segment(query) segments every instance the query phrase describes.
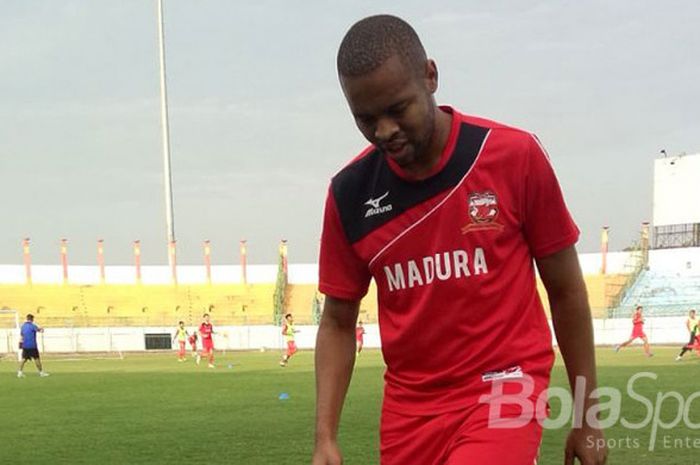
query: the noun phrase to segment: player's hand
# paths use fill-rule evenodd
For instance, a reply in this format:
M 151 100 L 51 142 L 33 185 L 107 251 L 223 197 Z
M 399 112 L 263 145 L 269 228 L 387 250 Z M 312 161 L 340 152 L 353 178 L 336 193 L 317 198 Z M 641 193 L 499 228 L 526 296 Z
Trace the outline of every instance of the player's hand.
M 595 428 L 585 427 L 583 428 L 573 429 L 569 434 L 566 442 L 565 451 L 565 458 L 564 465 L 574 465 L 577 457 L 581 465 L 604 465 L 607 461 L 608 451 L 605 439 L 602 430 Z
M 340 451 L 335 441 L 329 441 L 322 444 L 317 444 L 312 459 L 312 465 L 343 465 L 343 460 Z

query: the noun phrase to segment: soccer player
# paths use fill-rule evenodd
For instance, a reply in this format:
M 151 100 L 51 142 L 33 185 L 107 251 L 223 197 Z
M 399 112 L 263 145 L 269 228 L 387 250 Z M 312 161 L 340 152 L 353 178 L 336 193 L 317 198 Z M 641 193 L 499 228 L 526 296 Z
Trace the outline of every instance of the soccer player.
M 199 364 L 202 357 L 208 357 L 208 368 L 215 368 L 214 361 L 214 347 L 212 334 L 214 334 L 213 327 L 211 323 L 209 314 L 203 314 L 203 321 L 199 327 L 198 332 L 201 336 L 202 349 L 201 354 L 196 356 L 196 363 Z
M 635 339 L 640 338 L 643 342 L 644 353 L 649 357 L 653 357 L 648 340 L 643 328 L 644 324 L 643 311 L 643 307 L 638 304 L 632 316 L 633 328 L 632 333 L 629 339 L 615 347 L 615 351 L 618 352 L 623 348 L 632 343 Z
M 186 346 L 188 334 L 187 330 L 185 329 L 185 325 L 183 321 L 179 321 L 175 334 L 173 338 L 173 344 L 177 340 L 179 345 L 178 350 L 178 362 L 185 362 Z
M 299 331 L 294 328 L 294 322 L 293 317 L 291 313 L 287 313 L 285 316 L 285 322 L 282 329 L 282 333 L 286 339 L 287 347 L 286 353 L 282 357 L 279 363 L 281 367 L 286 367 L 290 358 L 297 352 L 297 347 L 295 341 L 295 333 Z
M 26 316 L 26 321 L 22 326 L 20 332 L 20 347 L 22 350 L 22 359 L 19 365 L 17 376 L 19 378 L 25 377 L 23 370 L 27 361 L 33 359 L 41 377 L 46 377 L 50 375 L 44 371 L 40 357 L 36 336 L 37 332 L 42 332 L 45 330 L 34 323 L 34 317 L 31 313 Z
M 676 361 L 680 361 L 686 352 L 690 351 L 697 345 L 696 338 L 698 334 L 698 328 L 699 322 L 696 316 L 696 309 L 691 309 L 686 323 L 686 327 L 690 335 L 690 338 L 688 344 L 684 346 L 679 354 L 676 358 Z
M 518 406 L 504 406 L 500 417 L 490 415 L 488 398 L 503 388 L 521 393 L 529 382 L 528 406 L 548 385 L 554 357 L 549 326 L 536 290 L 535 263 L 548 294 L 553 322 L 572 388 L 580 386 L 584 410 L 576 414 L 580 421 L 567 437 L 564 463 L 603 464 L 606 459 L 603 434 L 594 416 L 583 414 L 598 402 L 589 395 L 597 387 L 591 314 L 575 247 L 580 234 L 568 211 L 549 158 L 534 134 L 481 118 L 468 116 L 451 107 L 436 105 L 434 95 L 439 84 L 436 63 L 428 58 L 417 34 L 404 20 L 388 15 L 367 17 L 349 28 L 336 55 L 340 84 L 358 128 L 371 145 L 333 177 L 327 196 L 321 244 L 319 290 L 327 296 L 316 343 L 316 434 L 312 465 L 335 465 L 343 462 L 337 441 L 340 414 L 355 362 L 355 330 L 360 304 L 373 277 L 377 285 L 380 333 L 386 366 L 384 398 L 380 426 L 381 465 L 460 465 L 464 464 L 533 465 L 541 441 L 543 408 L 527 413 L 519 426 L 508 420 Z M 498 428 L 503 420 L 510 428 Z
M 364 338 L 365 330 L 363 326 L 363 322 L 360 320 L 356 329 L 355 328 L 356 347 L 356 351 L 358 355 L 362 352 Z
M 192 352 L 192 356 L 196 359 L 197 355 L 197 343 L 198 337 L 197 332 L 195 329 L 192 334 L 189 336 L 188 341 L 190 344 Z

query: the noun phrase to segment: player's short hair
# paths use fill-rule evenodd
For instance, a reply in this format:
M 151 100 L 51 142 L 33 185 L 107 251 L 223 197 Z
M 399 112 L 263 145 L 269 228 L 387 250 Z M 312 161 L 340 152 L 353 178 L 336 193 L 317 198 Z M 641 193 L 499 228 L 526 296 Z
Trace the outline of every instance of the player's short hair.
M 636 307 L 636 311 L 637 310 L 643 309 L 643 306 L 641 305 L 637 305 Z
M 30 313 L 26 315 L 26 319 L 29 321 L 33 321 L 34 319 L 34 315 Z
M 184 321 L 179 321 L 178 324 L 180 325 L 184 325 Z
M 337 54 L 337 69 L 340 76 L 347 77 L 355 77 L 367 74 L 378 68 L 388 59 L 395 55 L 399 57 L 404 64 L 417 73 L 423 73 L 427 56 L 425 50 L 415 30 L 405 21 L 395 16 L 389 15 L 376 15 L 367 17 L 355 23 L 348 31 L 342 41 Z
M 205 318 L 203 317 L 207 317 L 210 315 L 208 313 L 204 313 L 202 317 Z
M 285 319 L 290 317 L 293 315 L 290 313 L 288 313 L 284 315 Z

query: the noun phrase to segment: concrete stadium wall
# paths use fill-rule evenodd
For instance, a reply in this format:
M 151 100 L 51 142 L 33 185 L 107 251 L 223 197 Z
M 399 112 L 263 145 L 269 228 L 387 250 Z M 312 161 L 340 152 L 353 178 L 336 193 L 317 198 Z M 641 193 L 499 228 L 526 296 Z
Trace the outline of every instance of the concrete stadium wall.
M 313 284 L 318 282 L 318 264 L 289 264 L 289 284 Z M 62 266 L 58 265 L 32 265 L 32 281 L 38 284 L 63 284 Z M 68 265 L 69 282 L 73 284 L 96 284 L 100 282 L 98 266 Z M 105 266 L 106 284 L 132 284 L 136 282 L 135 270 L 133 266 Z M 247 280 L 251 284 L 276 282 L 277 265 L 247 265 Z M 141 266 L 142 284 L 169 284 L 172 280 L 169 266 Z M 201 284 L 206 282 L 205 266 L 197 265 L 178 265 L 177 270 L 179 284 Z M 241 267 L 237 265 L 212 265 L 212 283 L 239 283 L 241 279 Z M 0 284 L 21 284 L 25 282 L 25 270 L 23 265 L 0 265 Z M 579 254 L 583 274 L 600 274 L 602 258 L 600 253 Z M 607 259 L 607 274 L 618 274 L 624 272 L 624 264 L 629 256 L 629 252 L 610 252 Z M 660 258 L 654 258 L 660 263 L 667 263 L 664 253 L 676 251 L 653 251 L 652 255 Z M 695 262 L 700 268 L 700 248 Z
M 682 274 L 696 275 L 700 274 L 700 248 L 687 248 L 656 250 L 649 251 L 649 268 L 655 272 L 671 274 L 675 273 Z
M 61 265 L 32 265 L 32 281 L 37 284 L 62 284 L 64 279 Z M 100 284 L 99 266 L 68 265 L 69 284 Z M 318 282 L 318 264 L 290 264 L 288 280 L 290 284 L 309 284 Z M 247 265 L 247 280 L 249 284 L 272 283 L 276 281 L 278 266 L 274 265 Z M 105 266 L 105 284 L 134 284 L 136 280 L 135 268 L 131 266 Z M 171 284 L 171 272 L 169 266 L 141 266 L 142 284 Z M 204 266 L 188 265 L 177 265 L 178 283 L 183 284 L 201 284 L 206 283 L 206 270 Z M 213 265 L 211 269 L 213 283 L 240 283 L 242 278 L 241 266 Z M 0 265 L 0 283 L 7 284 L 20 284 L 25 283 L 25 269 L 23 265 Z
M 49 353 L 82 352 L 114 352 L 145 351 L 145 333 L 166 333 L 173 334 L 173 327 L 153 327 L 145 328 L 123 327 L 121 328 L 52 328 L 39 335 L 40 350 Z M 227 326 L 215 327 L 215 347 L 219 350 L 259 350 L 263 348 L 271 350 L 282 350 L 286 345 L 279 327 L 268 325 L 266 326 Z M 681 345 L 687 342 L 688 337 L 685 327 L 685 318 L 681 317 L 647 318 L 645 330 L 652 344 L 662 344 Z M 597 345 L 601 346 L 617 344 L 627 339 L 631 332 L 631 319 L 594 319 L 595 340 Z M 315 344 L 317 325 L 296 326 L 300 331 L 295 339 L 300 349 L 313 349 Z M 17 348 L 18 336 L 16 330 L 0 329 L 0 352 L 7 353 L 12 352 Z M 366 325 L 365 346 L 369 348 L 380 348 L 380 342 L 378 325 Z
M 681 345 L 688 342 L 689 335 L 685 327 L 686 317 L 658 317 L 656 318 L 645 318 L 644 330 L 648 337 L 651 344 L 662 344 Z M 632 330 L 631 314 L 629 318 L 601 319 L 594 319 L 594 335 L 596 345 L 614 345 L 625 341 L 630 337 Z M 634 344 L 641 344 L 641 341 L 637 340 Z
M 40 350 L 47 353 L 76 352 L 124 352 L 145 350 L 145 334 L 162 333 L 174 334 L 174 328 L 170 327 L 122 327 L 120 328 L 51 328 L 38 335 Z M 215 326 L 214 344 L 217 350 L 238 350 L 281 349 L 286 346 L 280 328 L 272 325 L 253 325 L 249 326 Z M 314 348 L 317 326 L 296 326 L 299 331 L 296 338 L 298 348 Z M 17 346 L 18 336 L 16 331 L 3 329 L 0 332 L 0 352 L 12 352 Z M 367 341 L 374 341 L 369 333 Z
M 650 250 L 649 263 L 651 269 L 662 272 L 680 272 L 684 270 L 693 270 L 696 274 L 700 268 L 700 248 L 684 248 L 680 249 Z M 289 283 L 294 284 L 315 284 L 318 280 L 318 264 L 289 264 Z M 32 280 L 38 284 L 62 284 L 63 280 L 61 265 L 32 265 Z M 96 284 L 100 282 L 98 266 L 69 265 L 69 282 L 75 284 Z M 106 284 L 133 284 L 136 279 L 134 266 L 105 266 Z M 276 282 L 277 265 L 248 265 L 247 276 L 249 284 Z M 182 265 L 177 267 L 178 282 L 182 284 L 201 284 L 206 282 L 205 266 Z M 237 265 L 225 266 L 215 265 L 211 267 L 213 283 L 239 283 L 241 279 L 241 267 Z M 142 266 L 142 284 L 170 284 L 170 268 L 166 266 Z M 0 265 L 0 283 L 9 284 L 20 284 L 25 282 L 25 270 L 23 265 Z M 586 253 L 578 255 L 583 273 L 588 275 L 600 273 L 602 258 L 601 253 Z M 607 259 L 607 274 L 619 274 L 625 271 L 625 263 L 629 257 L 629 252 L 610 252 Z
M 170 327 L 150 327 L 146 328 L 123 327 L 119 328 L 50 328 L 37 336 L 41 352 L 51 353 L 84 352 L 124 352 L 145 350 L 145 335 L 153 333 L 167 333 L 173 335 L 175 331 Z M 215 326 L 214 345 L 217 350 L 258 350 L 262 349 L 281 350 L 287 347 L 280 327 L 270 325 L 253 325 L 249 326 Z M 315 345 L 317 326 L 295 326 L 299 332 L 296 336 L 297 346 L 302 349 L 312 349 Z M 16 330 L 0 328 L 0 353 L 15 352 L 19 338 Z M 367 325 L 366 329 L 365 342 L 370 347 L 380 347 L 378 325 Z

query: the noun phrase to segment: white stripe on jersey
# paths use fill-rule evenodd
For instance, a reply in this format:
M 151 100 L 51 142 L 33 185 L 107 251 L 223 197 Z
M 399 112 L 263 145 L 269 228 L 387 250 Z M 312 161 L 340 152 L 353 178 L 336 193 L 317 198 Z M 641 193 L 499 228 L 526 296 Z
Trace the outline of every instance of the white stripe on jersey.
M 427 218 L 450 198 L 455 191 L 457 191 L 476 165 L 486 143 L 491 133 L 490 129 L 486 134 L 483 140 L 480 148 L 471 166 L 467 172 L 459 182 L 441 201 L 422 217 L 412 224 L 399 234 L 380 250 L 368 263 L 368 268 L 371 268 L 376 260 L 388 249 L 401 238 L 411 230 Z

